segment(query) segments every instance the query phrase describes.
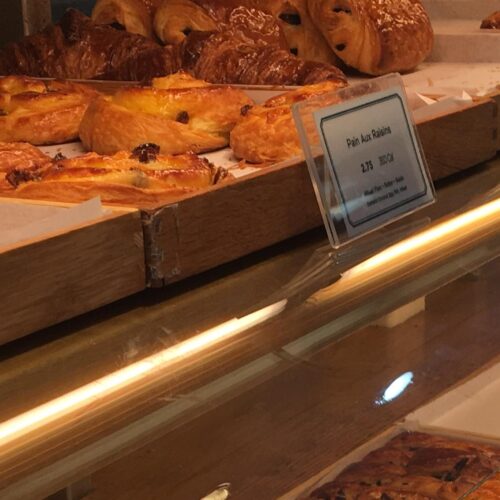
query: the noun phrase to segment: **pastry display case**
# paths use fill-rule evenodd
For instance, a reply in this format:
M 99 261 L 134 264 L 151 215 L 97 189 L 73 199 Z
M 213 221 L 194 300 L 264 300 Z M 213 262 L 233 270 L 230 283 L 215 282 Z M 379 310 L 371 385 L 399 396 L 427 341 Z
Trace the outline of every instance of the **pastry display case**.
M 0 53 L 0 346 L 0 499 L 271 499 L 500 499 L 500 307 L 500 69 L 500 35 L 495 31 L 497 1 L 441 0 L 343 0 L 271 2 L 256 0 L 101 0 L 84 3 L 87 10 L 62 12 L 41 31 L 24 28 Z M 434 183 L 436 201 L 334 249 L 328 241 L 302 147 L 293 118 L 311 102 L 338 105 L 343 95 L 377 91 L 374 78 L 396 81 L 418 138 L 412 143 L 426 155 L 421 167 Z M 33 2 L 21 2 L 21 11 L 32 8 Z

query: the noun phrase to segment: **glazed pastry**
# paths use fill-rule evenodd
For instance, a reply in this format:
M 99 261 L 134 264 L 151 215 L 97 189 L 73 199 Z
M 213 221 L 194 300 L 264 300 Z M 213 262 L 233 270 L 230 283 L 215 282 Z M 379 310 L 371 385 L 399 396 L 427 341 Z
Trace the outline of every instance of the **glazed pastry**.
M 481 29 L 500 29 L 500 11 L 496 11 L 482 21 L 481 25 Z
M 0 190 L 8 189 L 8 184 L 4 176 L 10 171 L 14 169 L 33 170 L 38 170 L 49 164 L 53 159 L 41 152 L 38 148 L 27 143 L 6 143 L 0 142 Z
M 183 41 L 187 35 L 193 31 L 214 31 L 223 27 L 228 21 L 231 11 L 238 7 L 243 7 L 254 12 L 261 11 L 272 15 L 284 33 L 287 45 L 282 47 L 290 50 L 292 54 L 307 60 L 333 63 L 336 59 L 326 41 L 317 29 L 310 18 L 307 7 L 307 0 L 273 0 L 269 1 L 259 0 L 163 0 L 154 20 L 157 35 L 166 43 L 178 43 Z M 252 21 L 246 21 L 247 26 Z
M 274 20 L 268 21 L 270 16 L 265 17 L 258 11 L 250 11 L 244 6 L 233 10 L 223 30 L 218 32 L 192 32 L 181 45 L 183 67 L 197 77 L 215 83 L 251 84 L 260 85 L 301 85 L 320 82 L 328 79 L 345 80 L 343 73 L 337 68 L 331 65 L 312 61 L 305 61 L 291 54 L 276 43 L 269 43 L 275 32 L 271 30 L 272 25 L 277 26 Z M 243 29 L 241 25 L 247 23 L 249 19 L 255 19 Z
M 138 34 L 150 38 L 154 38 L 153 25 L 153 16 L 161 0 L 97 0 L 92 12 L 92 18 L 96 23 L 103 24 L 109 24 L 119 29 L 125 29 L 129 32 Z
M 413 69 L 429 55 L 432 48 L 433 34 L 429 18 L 419 0 L 307 0 L 311 17 L 338 57 L 349 66 L 368 74 L 377 75 L 393 72 L 401 72 Z
M 86 149 L 103 154 L 111 154 L 121 150 L 130 150 L 142 143 L 152 142 L 159 145 L 163 153 L 176 154 L 188 152 L 207 152 L 225 147 L 229 141 L 229 133 L 238 120 L 241 108 L 252 103 L 243 91 L 228 87 L 213 86 L 191 78 L 186 75 L 173 75 L 154 80 L 152 87 L 132 87 L 119 90 L 111 99 L 99 98 L 88 109 L 82 121 L 80 129 L 80 137 Z
M 415 432 L 401 434 L 382 447 L 370 453 L 360 462 L 351 465 L 338 475 L 335 480 L 320 487 L 311 494 L 310 498 L 342 498 L 351 500 L 368 498 L 379 499 L 426 499 L 459 500 L 500 466 L 500 449 L 489 446 Z
M 82 79 L 103 79 L 136 81 L 172 73 L 180 69 L 180 62 L 176 51 L 172 48 L 162 47 L 153 41 L 139 35 L 117 30 L 109 26 L 95 24 L 92 20 L 76 10 L 69 9 L 58 24 L 50 26 L 40 33 L 26 37 L 18 43 L 12 43 L 0 50 L 0 74 L 23 74 L 31 76 Z
M 13 197 L 66 202 L 80 202 L 99 195 L 103 202 L 137 206 L 151 205 L 168 202 L 197 190 L 209 187 L 222 180 L 228 174 L 225 170 L 214 167 L 208 161 L 193 154 L 187 154 L 175 156 L 160 155 L 158 146 L 153 145 L 142 145 L 131 153 L 120 152 L 112 156 L 102 156 L 92 153 L 76 158 L 56 161 L 38 170 L 12 169 L 6 176 L 12 187 L 10 193 L 2 193 Z
M 93 90 L 83 85 L 61 81 L 52 81 L 44 82 L 30 78 L 19 76 L 9 76 L 0 79 L 0 142 L 11 142 L 22 141 L 37 145 L 62 143 L 77 139 L 81 120 L 89 104 L 98 94 Z
M 242 110 L 243 115 L 238 123 L 231 133 L 230 144 L 236 157 L 251 163 L 279 162 L 300 154 L 301 150 L 300 142 L 296 129 L 291 110 L 291 105 L 295 103 L 334 91 L 345 86 L 345 82 L 332 80 L 301 88 L 270 99 L 262 106 L 256 106 Z

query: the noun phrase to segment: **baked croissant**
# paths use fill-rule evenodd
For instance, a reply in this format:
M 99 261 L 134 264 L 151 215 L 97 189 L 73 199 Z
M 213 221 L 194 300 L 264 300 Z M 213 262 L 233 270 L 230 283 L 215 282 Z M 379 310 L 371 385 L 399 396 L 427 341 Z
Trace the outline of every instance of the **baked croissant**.
M 270 99 L 263 105 L 242 110 L 243 116 L 231 132 L 230 144 L 235 156 L 250 163 L 256 163 L 279 162 L 300 154 L 301 150 L 300 141 L 296 129 L 291 110 L 292 104 L 334 91 L 345 86 L 345 82 L 337 81 L 326 81 L 317 84 L 306 86 Z
M 283 48 L 289 48 L 291 53 L 304 59 L 329 63 L 335 62 L 336 58 L 327 43 L 310 18 L 307 7 L 307 0 L 163 0 L 155 16 L 154 23 L 156 32 L 160 39 L 165 43 L 173 44 L 182 42 L 192 31 L 210 31 L 221 30 L 223 25 L 228 23 L 228 19 L 234 8 L 243 7 L 253 12 L 259 11 L 271 14 L 282 30 L 287 43 Z M 255 16 L 251 16 L 244 20 L 247 27 L 252 30 L 252 22 Z
M 373 75 L 379 75 L 391 72 L 400 72 L 413 69 L 429 55 L 432 49 L 433 33 L 429 18 L 419 0 L 307 0 L 311 17 L 336 54 L 344 63 L 365 73 Z
M 118 28 L 122 27 L 129 32 L 138 34 L 150 38 L 154 38 L 153 25 L 153 16 L 161 0 L 97 0 L 92 12 L 92 18 L 96 23 L 103 24 L 111 24 Z
M 229 87 L 213 86 L 182 74 L 153 80 L 153 87 L 132 87 L 119 90 L 111 99 L 99 98 L 88 109 L 82 121 L 80 129 L 80 138 L 87 149 L 102 154 L 111 154 L 121 150 L 130 150 L 142 143 L 154 143 L 159 145 L 164 154 L 178 154 L 188 152 L 207 152 L 225 147 L 229 141 L 229 132 L 238 120 L 241 108 L 253 103 L 242 90 Z
M 96 24 L 89 18 L 74 9 L 69 9 L 58 24 L 50 26 L 40 33 L 26 37 L 18 43 L 12 43 L 0 50 L 0 74 L 20 74 L 43 77 L 86 79 L 141 80 L 172 73 L 181 69 L 177 51 L 170 47 L 162 47 L 153 41 L 139 35 L 117 30 L 109 26 Z
M 99 94 L 93 90 L 83 85 L 61 81 L 42 81 L 20 76 L 10 76 L 0 78 L 0 141 L 7 142 L 22 141 L 37 145 L 64 143 L 78 138 L 78 132 L 81 120 L 89 104 Z
M 131 154 L 123 151 L 111 156 L 102 156 L 92 153 L 75 158 L 56 161 L 37 170 L 17 168 L 10 171 L 6 177 L 12 187 L 9 191 L 1 193 L 6 196 L 54 201 L 80 202 L 99 195 L 103 202 L 137 206 L 145 206 L 169 202 L 197 190 L 211 186 L 219 182 L 227 176 L 227 171 L 215 167 L 206 160 L 192 154 L 173 156 L 159 154 L 159 148 L 154 145 L 142 145 Z
M 223 30 L 215 32 L 191 32 L 181 46 L 183 68 L 198 78 L 215 83 L 270 85 L 301 85 L 323 81 L 329 79 L 345 81 L 345 77 L 339 69 L 331 65 L 312 61 L 306 61 L 296 57 L 276 43 L 267 43 L 272 34 L 267 28 L 277 23 L 259 22 L 265 16 L 258 11 L 251 11 L 243 6 L 232 10 Z M 254 19 L 243 30 L 242 25 L 250 19 Z

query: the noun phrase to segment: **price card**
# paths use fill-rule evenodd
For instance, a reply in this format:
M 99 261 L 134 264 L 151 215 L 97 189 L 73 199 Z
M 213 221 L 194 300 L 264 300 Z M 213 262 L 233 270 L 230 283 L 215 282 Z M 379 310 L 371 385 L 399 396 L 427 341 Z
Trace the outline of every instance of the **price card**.
M 411 116 L 406 103 L 406 97 L 398 75 L 391 75 L 319 99 L 300 104 L 293 110 L 306 157 L 328 232 L 334 246 L 339 246 L 435 201 L 434 190 Z

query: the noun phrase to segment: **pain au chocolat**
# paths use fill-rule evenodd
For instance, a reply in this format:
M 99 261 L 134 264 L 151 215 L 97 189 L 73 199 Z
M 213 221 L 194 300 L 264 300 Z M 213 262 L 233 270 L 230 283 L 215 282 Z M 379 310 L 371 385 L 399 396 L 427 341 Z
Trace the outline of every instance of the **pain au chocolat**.
M 250 163 L 265 163 L 282 161 L 300 154 L 301 148 L 299 139 L 294 122 L 291 110 L 292 104 L 332 92 L 346 86 L 346 82 L 342 80 L 329 80 L 317 84 L 307 85 L 298 89 L 290 91 L 270 99 L 261 105 L 242 110 L 242 116 L 232 131 L 230 138 L 230 144 L 236 157 Z
M 96 99 L 89 107 L 83 118 L 80 128 L 80 137 L 86 149 L 102 154 L 112 154 L 122 150 L 130 150 L 142 143 L 154 143 L 160 146 L 162 152 L 166 154 L 178 154 L 188 152 L 207 152 L 225 147 L 229 141 L 229 133 L 238 120 L 241 108 L 253 103 L 242 90 L 224 86 L 215 86 L 195 79 L 185 74 L 175 74 L 167 77 L 154 79 L 151 87 L 130 87 L 119 90 L 112 97 Z
M 308 0 L 310 16 L 321 31 L 335 53 L 344 63 L 362 72 L 373 75 L 379 75 L 392 72 L 401 72 L 413 69 L 429 55 L 432 49 L 433 35 L 431 24 L 428 15 L 419 0 Z
M 11 189 L 2 191 L 2 195 L 20 198 L 70 202 L 80 202 L 99 195 L 104 203 L 143 206 L 172 201 L 197 190 L 209 187 L 219 182 L 227 176 L 227 171 L 216 167 L 193 153 L 175 156 L 159 154 L 158 146 L 149 144 L 140 146 L 131 153 L 123 151 L 111 156 L 105 156 L 92 153 L 70 159 L 55 160 L 38 168 L 25 168 L 19 167 L 12 169 L 5 175 Z
M 0 142 L 11 142 L 22 141 L 37 145 L 64 143 L 78 138 L 78 132 L 81 120 L 89 104 L 98 94 L 93 90 L 83 85 L 62 81 L 43 81 L 21 76 L 10 76 L 0 78 Z
M 138 34 L 150 38 L 154 38 L 153 23 L 153 17 L 161 0 L 97 0 L 92 12 L 92 18 L 96 23 L 113 25 L 117 29 L 122 28 L 129 32 Z
M 281 31 L 274 18 L 270 15 L 243 7 L 238 7 L 231 11 L 227 22 L 219 31 L 203 32 L 194 31 L 188 35 L 181 45 L 182 52 L 183 68 L 199 78 L 215 83 L 267 85 L 301 85 L 315 83 L 330 79 L 336 80 L 345 78 L 342 72 L 334 65 L 313 61 L 309 61 L 296 57 L 283 47 L 280 35 Z
M 336 57 L 329 47 L 327 43 L 310 18 L 306 0 L 164 0 L 156 13 L 154 22 L 157 35 L 166 43 L 180 43 L 193 31 L 214 31 L 220 29 L 223 24 L 228 22 L 229 17 L 234 8 L 244 7 L 249 11 L 272 15 L 283 32 L 287 45 L 281 47 L 289 50 L 293 54 L 306 60 L 332 63 L 336 61 Z M 253 16 L 247 16 L 246 24 L 251 25 Z

